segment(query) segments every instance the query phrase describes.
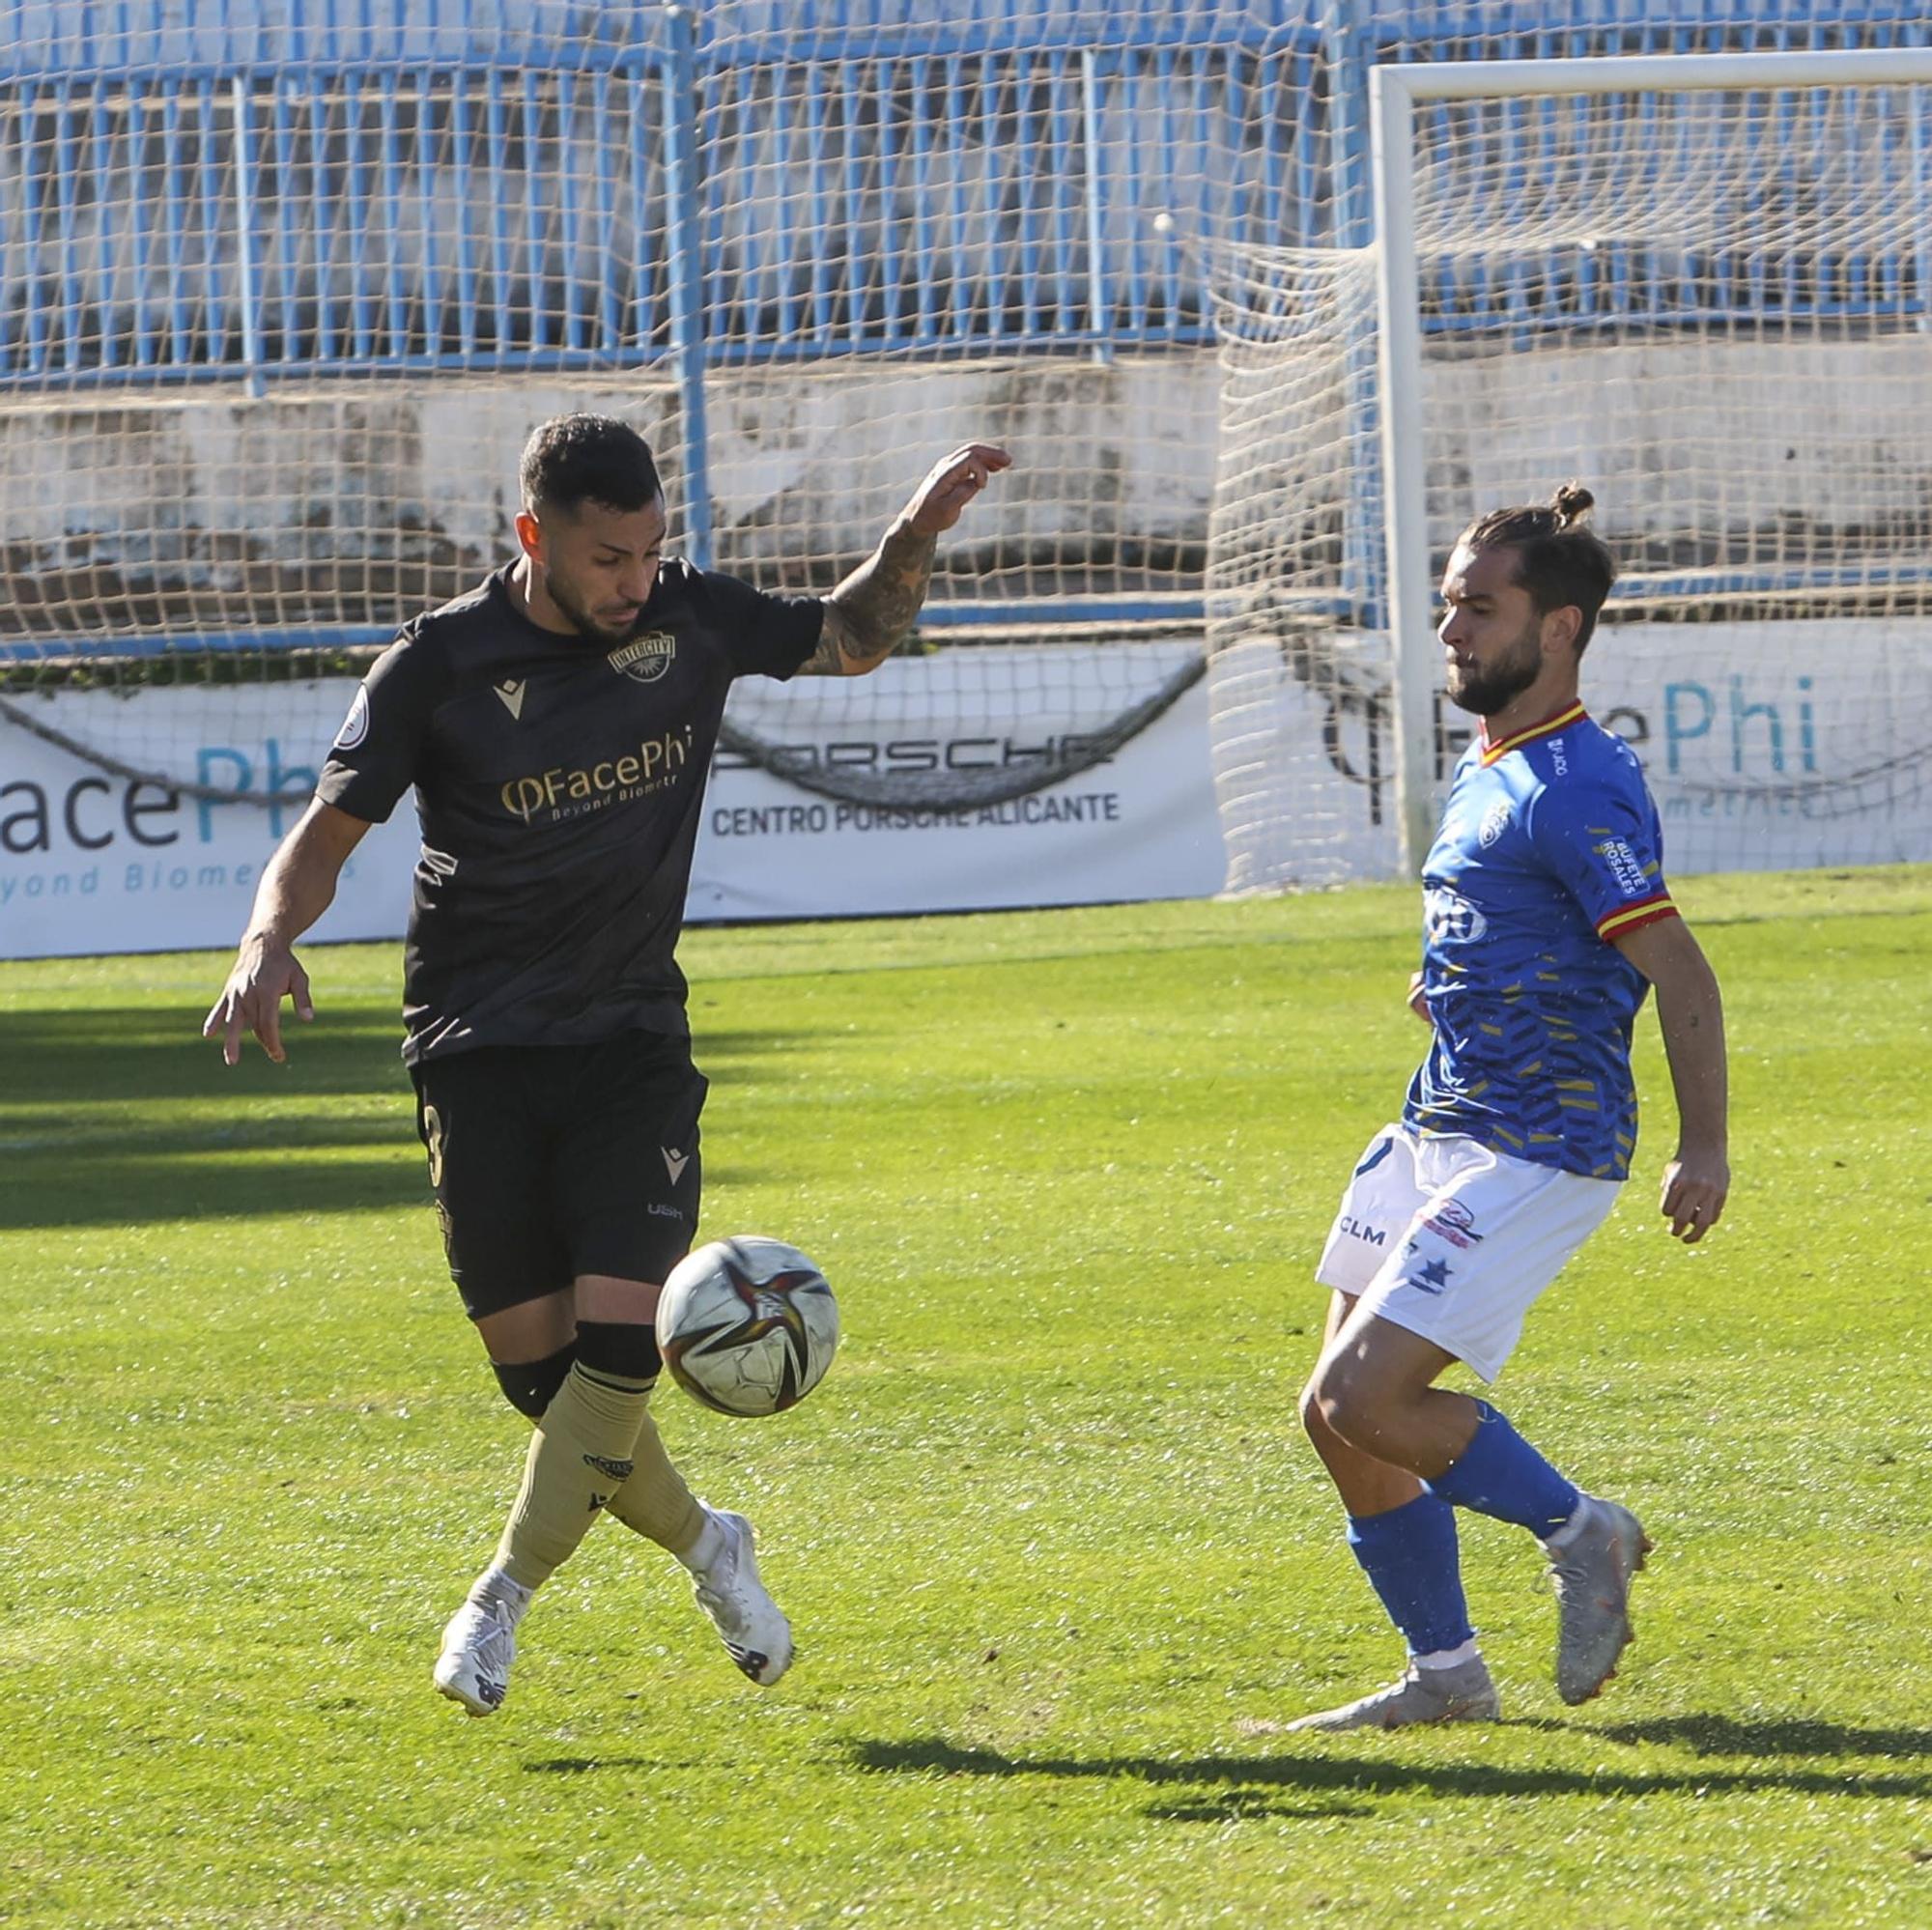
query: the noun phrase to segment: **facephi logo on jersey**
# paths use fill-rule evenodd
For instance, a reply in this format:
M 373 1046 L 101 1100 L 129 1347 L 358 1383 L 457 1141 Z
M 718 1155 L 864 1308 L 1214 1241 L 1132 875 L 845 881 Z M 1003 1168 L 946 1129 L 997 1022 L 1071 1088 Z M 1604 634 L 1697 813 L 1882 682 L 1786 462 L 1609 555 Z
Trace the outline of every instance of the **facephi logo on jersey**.
M 358 687 L 348 713 L 332 746 L 335 750 L 352 751 L 358 747 L 366 738 L 370 723 L 370 710 L 366 688 Z
M 556 817 L 572 816 L 654 792 L 675 781 L 691 758 L 693 728 L 689 726 L 639 743 L 635 752 L 583 767 L 557 767 L 511 780 L 502 785 L 498 796 L 505 810 L 528 824 L 543 810 Z
M 526 680 L 516 679 L 505 679 L 493 686 L 494 693 L 503 704 L 513 719 L 520 721 L 526 687 Z
M 1512 808 L 1508 800 L 1498 800 L 1491 806 L 1481 821 L 1478 837 L 1480 846 L 1486 849 L 1492 846 L 1500 838 L 1510 822 Z
M 653 632 L 638 638 L 609 654 L 607 660 L 614 670 L 637 682 L 647 683 L 658 681 L 669 667 L 675 653 L 675 640 L 668 633 Z
M 1426 925 L 1431 943 L 1479 943 L 1488 932 L 1487 920 L 1476 906 L 1448 888 L 1438 887 L 1429 892 L 1426 907 Z
M 689 1163 L 690 1154 L 670 1149 L 660 1148 L 670 1180 L 674 1184 L 679 1181 Z

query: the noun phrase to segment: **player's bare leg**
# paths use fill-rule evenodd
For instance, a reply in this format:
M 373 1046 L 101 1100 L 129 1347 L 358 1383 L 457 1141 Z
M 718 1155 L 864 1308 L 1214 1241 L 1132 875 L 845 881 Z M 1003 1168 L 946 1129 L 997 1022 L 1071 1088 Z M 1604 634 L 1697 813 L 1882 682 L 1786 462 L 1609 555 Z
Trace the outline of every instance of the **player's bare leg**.
M 1331 1295 L 1320 1361 L 1301 1396 L 1300 1416 L 1306 1434 L 1327 1470 L 1350 1517 L 1370 1517 L 1399 1508 L 1420 1496 L 1424 1490 L 1420 1478 L 1389 1461 L 1351 1445 L 1325 1420 L 1317 1389 L 1321 1368 L 1357 1303 L 1355 1297 L 1338 1292 Z
M 1630 1584 L 1652 1546 L 1634 1516 L 1621 1505 L 1583 1493 L 1549 1464 L 1490 1405 L 1432 1384 L 1454 1357 L 1420 1336 L 1356 1308 L 1340 1322 L 1311 1382 L 1310 1401 L 1321 1420 L 1347 1445 L 1417 1476 L 1434 1497 L 1526 1527 L 1537 1536 L 1550 1561 L 1559 1610 L 1556 1676 L 1565 1703 L 1588 1701 L 1613 1676 L 1622 1650 L 1634 1638 L 1629 1612 Z
M 1349 1516 L 1349 1544 L 1409 1650 L 1408 1667 L 1400 1679 L 1367 1696 L 1285 1725 L 1291 1730 L 1341 1730 L 1495 1719 L 1500 1700 L 1467 1622 L 1460 1575 L 1453 1510 L 1429 1494 L 1417 1475 L 1349 1442 L 1326 1421 L 1318 1393 L 1320 1366 L 1300 1403 L 1303 1427 L 1335 1484 Z M 1354 1308 L 1354 1298 L 1338 1293 L 1332 1298 L 1324 1339 L 1323 1361 Z
M 1456 1357 L 1418 1335 L 1361 1310 L 1358 1301 L 1348 1300 L 1339 1320 L 1332 1307 L 1328 1335 L 1305 1400 L 1336 1436 L 1359 1454 L 1396 1468 L 1418 1485 L 1443 1472 L 1465 1451 L 1478 1426 L 1477 1404 L 1468 1397 L 1432 1384 Z

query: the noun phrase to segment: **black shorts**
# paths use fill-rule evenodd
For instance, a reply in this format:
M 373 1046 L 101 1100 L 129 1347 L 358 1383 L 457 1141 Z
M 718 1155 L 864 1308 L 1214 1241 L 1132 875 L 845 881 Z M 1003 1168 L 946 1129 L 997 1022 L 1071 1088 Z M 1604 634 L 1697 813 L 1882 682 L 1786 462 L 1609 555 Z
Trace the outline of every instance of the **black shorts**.
M 417 1094 L 417 1126 L 425 1147 L 451 1274 L 472 1320 L 554 1291 L 586 1273 L 659 1284 L 689 1249 L 696 1232 L 700 1193 L 699 1120 L 708 1083 L 693 1066 L 686 1039 L 634 1031 L 592 1045 L 480 1048 L 412 1067 Z

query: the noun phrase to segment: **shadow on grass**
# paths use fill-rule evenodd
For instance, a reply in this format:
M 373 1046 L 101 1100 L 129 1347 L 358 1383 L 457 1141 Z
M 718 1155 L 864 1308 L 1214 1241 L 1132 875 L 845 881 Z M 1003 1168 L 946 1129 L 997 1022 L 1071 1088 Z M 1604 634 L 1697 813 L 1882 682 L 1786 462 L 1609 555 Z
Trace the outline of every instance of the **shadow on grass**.
M 252 1037 L 244 1039 L 242 1061 L 233 1069 L 222 1064 L 219 1042 L 201 1038 L 199 1029 L 206 1008 L 106 1008 L 0 1013 L 0 1061 L 7 1068 L 0 1096 L 15 1125 L 20 1112 L 45 1108 L 54 1120 L 71 1105 L 232 1096 L 239 1102 L 270 1093 L 328 1094 L 407 1090 L 407 1075 L 399 1061 L 400 1020 L 394 1008 L 364 1005 L 324 1015 L 309 1025 L 285 1016 L 283 1037 L 291 1062 L 283 1066 L 269 1062 Z
M 1735 1755 L 1754 1758 L 1791 1756 L 1891 1758 L 1932 1757 L 1932 1729 L 1861 1729 L 1814 1720 L 1740 1721 L 1720 1716 L 1693 1716 L 1605 1726 L 1599 1733 L 1623 1744 L 1664 1744 L 1687 1748 L 1700 1756 Z
M 1373 1815 L 1372 1805 L 1341 1800 L 1299 1802 L 1282 1802 L 1250 1790 L 1235 1790 L 1195 1801 L 1151 1806 L 1147 1813 L 1155 1820 L 1221 1825 L 1236 1821 L 1261 1819 L 1310 1820 Z M 634 1756 L 568 1757 L 533 1760 L 521 1765 L 526 1774 L 575 1775 L 632 1770 L 662 1770 L 669 1766 L 665 1761 Z
M 1151 1820 L 1217 1825 L 1252 1820 L 1318 1820 L 1373 1816 L 1374 1805 L 1339 1800 L 1314 1802 L 1281 1802 L 1243 1790 L 1220 1798 L 1185 1803 L 1149 1805 L 1144 1813 Z
M 384 1209 L 429 1203 L 428 1184 L 414 1128 L 414 1095 L 398 1053 L 400 1023 L 393 1009 L 366 1005 L 284 1032 L 291 1062 L 276 1066 L 248 1039 L 241 1064 L 224 1066 L 217 1044 L 199 1038 L 200 1013 L 150 1008 L 31 1011 L 0 1015 L 0 1231 L 94 1226 L 131 1226 L 190 1216 L 243 1217 Z M 713 1041 L 721 1056 L 755 1061 L 780 1035 L 743 1034 Z M 377 1106 L 344 1106 L 344 1098 L 373 1099 Z M 714 1184 L 727 1176 L 714 1163 Z
M 137 1008 L 22 1012 L 0 1017 L 0 1230 L 137 1224 L 199 1215 L 255 1215 L 353 1210 L 414 1203 L 427 1197 L 406 1074 L 396 1056 L 397 1024 L 372 1011 L 291 1031 L 289 1066 L 269 1064 L 250 1040 L 242 1064 L 226 1068 L 216 1044 L 198 1037 L 199 1013 Z M 338 1103 L 351 1094 L 394 1102 L 393 1115 L 379 1119 Z
M 852 1750 L 856 1768 L 876 1774 L 1139 1779 L 1154 1787 L 1201 1791 L 1192 1802 L 1156 1805 L 1149 1815 L 1179 1811 L 1179 1820 L 1202 1820 L 1194 1811 L 1236 1802 L 1266 1802 L 1265 1791 L 1343 1792 L 1380 1797 L 1414 1791 L 1459 1797 L 1641 1796 L 1688 1793 L 1777 1792 L 1923 1800 L 1932 1796 L 1932 1775 L 1884 1775 L 1777 1769 L 1583 1772 L 1478 1763 L 1420 1764 L 1317 1754 L 1169 1759 L 1154 1757 L 1027 1757 L 963 1747 L 933 1738 L 897 1743 L 863 1742 Z

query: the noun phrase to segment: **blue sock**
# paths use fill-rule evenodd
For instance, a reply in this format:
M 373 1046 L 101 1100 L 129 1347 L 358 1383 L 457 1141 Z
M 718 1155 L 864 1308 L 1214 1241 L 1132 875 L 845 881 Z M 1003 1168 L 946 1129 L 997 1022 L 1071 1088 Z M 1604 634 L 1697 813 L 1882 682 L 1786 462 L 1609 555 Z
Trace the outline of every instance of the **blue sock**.
M 1500 1412 L 1478 1401 L 1479 1425 L 1467 1447 L 1447 1471 L 1424 1485 L 1428 1493 L 1446 1501 L 1526 1528 L 1545 1541 L 1569 1518 L 1580 1500 L 1579 1491 L 1520 1435 Z
M 1412 1655 L 1428 1655 L 1453 1649 L 1472 1639 L 1460 1572 L 1457 1530 L 1453 1508 L 1426 1492 L 1410 1502 L 1372 1517 L 1349 1517 L 1348 1537 L 1350 1548 Z

